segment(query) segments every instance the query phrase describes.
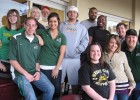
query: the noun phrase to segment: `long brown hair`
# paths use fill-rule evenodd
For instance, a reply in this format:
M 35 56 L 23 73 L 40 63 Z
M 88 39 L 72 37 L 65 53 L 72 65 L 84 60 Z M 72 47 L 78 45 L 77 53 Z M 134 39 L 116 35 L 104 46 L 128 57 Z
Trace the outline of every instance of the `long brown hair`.
M 8 22 L 6 26 L 7 29 L 10 30 L 11 30 L 11 24 L 9 20 L 9 17 L 11 13 L 12 15 L 15 11 L 17 17 L 16 28 L 16 30 L 19 30 L 21 27 L 21 19 L 19 13 L 16 9 L 12 9 L 8 11 L 7 16 L 7 22 Z
M 101 46 L 98 42 L 94 42 L 88 46 L 87 57 L 87 61 L 91 66 L 92 64 L 90 54 L 91 47 L 94 45 L 98 45 L 100 49 L 101 53 L 101 56 L 99 60 L 100 65 L 106 67 L 108 65 L 104 62 L 103 57 L 103 52 Z
M 106 45 L 105 51 L 108 53 L 109 53 L 109 48 L 108 47 L 111 39 L 115 39 L 117 43 L 118 47 L 115 52 L 118 53 L 116 52 L 120 52 L 121 48 L 121 43 L 120 39 L 118 35 L 111 34 L 107 40 Z

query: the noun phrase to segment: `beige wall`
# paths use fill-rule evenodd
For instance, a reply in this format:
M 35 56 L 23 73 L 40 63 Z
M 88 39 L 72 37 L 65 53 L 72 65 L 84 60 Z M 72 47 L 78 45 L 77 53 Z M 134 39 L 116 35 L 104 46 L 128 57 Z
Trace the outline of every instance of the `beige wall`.
M 140 29 L 139 25 L 140 27 L 139 23 L 140 25 L 140 8 L 139 3 L 140 5 L 140 0 L 77 0 L 77 6 L 79 9 L 79 18 L 77 18 L 81 21 L 88 18 L 88 9 L 91 7 L 96 7 L 99 11 L 113 15 L 128 19 L 132 20 L 131 21 L 131 23 L 130 27 L 136 29 L 138 31 Z
M 134 23 L 134 27 L 138 32 L 140 29 L 140 8 L 139 3 L 140 5 L 140 0 L 136 0 L 135 5 L 135 16 Z
M 114 15 L 115 15 L 129 19 L 132 19 L 132 0 L 78 0 L 78 5 L 77 5 L 79 9 L 80 14 L 79 19 L 80 20 L 82 20 L 88 17 L 87 12 L 88 14 L 88 10 L 89 8 L 94 6 L 95 7 L 100 11 Z

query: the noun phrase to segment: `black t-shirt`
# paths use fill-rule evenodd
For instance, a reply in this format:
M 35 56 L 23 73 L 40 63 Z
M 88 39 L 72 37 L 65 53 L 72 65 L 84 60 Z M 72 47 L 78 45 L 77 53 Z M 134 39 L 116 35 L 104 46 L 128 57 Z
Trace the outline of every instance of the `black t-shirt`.
M 108 99 L 109 95 L 109 81 L 114 80 L 116 78 L 115 75 L 112 70 L 109 66 L 109 65 L 106 67 L 101 67 L 100 64 L 94 64 L 90 65 L 86 63 L 79 69 L 79 84 L 82 85 L 90 85 L 90 87 L 94 89 L 97 93 L 103 97 Z M 92 100 L 84 91 L 82 95 L 83 100 Z
M 96 27 L 91 27 L 88 29 L 89 37 L 90 35 L 93 39 L 92 40 L 92 44 L 94 42 L 98 42 L 101 46 L 104 52 L 105 48 L 105 45 L 106 41 L 110 34 L 110 32 L 105 29 L 102 29 L 98 26 L 94 26 Z

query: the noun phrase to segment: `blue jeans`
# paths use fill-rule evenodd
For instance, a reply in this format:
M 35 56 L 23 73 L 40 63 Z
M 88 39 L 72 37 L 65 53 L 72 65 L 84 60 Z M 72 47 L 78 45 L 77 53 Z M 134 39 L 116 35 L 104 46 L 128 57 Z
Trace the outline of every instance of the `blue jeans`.
M 140 82 L 138 82 L 137 81 L 136 86 L 131 95 L 129 99 L 130 100 L 140 100 Z
M 114 99 L 115 100 L 128 100 L 128 96 L 129 98 L 128 94 L 115 94 Z
M 54 92 L 54 87 L 47 77 L 42 73 L 40 73 L 40 79 L 37 81 L 33 81 L 32 83 L 39 89 L 43 92 L 43 95 L 42 100 L 52 100 L 52 99 Z M 17 84 L 19 88 L 22 93 L 23 97 L 24 95 L 25 100 L 37 100 L 36 96 L 31 84 L 25 76 L 21 75 L 17 76 L 16 76 L 14 80 L 16 84 Z
M 53 100 L 59 100 L 61 91 L 61 82 L 62 70 L 59 70 L 59 72 L 57 78 L 54 79 L 51 74 L 52 74 L 52 70 L 45 70 L 41 69 L 41 72 L 45 74 L 54 86 L 55 88 L 55 92 L 53 98 Z

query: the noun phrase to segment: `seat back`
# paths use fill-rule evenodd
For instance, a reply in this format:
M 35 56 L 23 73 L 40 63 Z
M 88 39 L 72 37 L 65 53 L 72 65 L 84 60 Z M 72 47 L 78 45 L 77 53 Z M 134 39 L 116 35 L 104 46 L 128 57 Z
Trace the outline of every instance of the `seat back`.
M 59 99 L 62 100 L 81 100 L 81 96 L 80 95 L 70 94 L 68 95 L 63 96 Z
M 4 80 L 0 79 L 0 100 L 20 100 L 22 97 L 20 94 L 19 90 L 16 84 L 11 80 L 7 81 L 9 80 Z

